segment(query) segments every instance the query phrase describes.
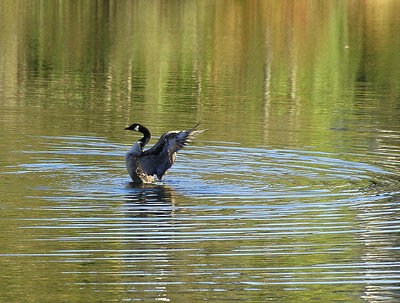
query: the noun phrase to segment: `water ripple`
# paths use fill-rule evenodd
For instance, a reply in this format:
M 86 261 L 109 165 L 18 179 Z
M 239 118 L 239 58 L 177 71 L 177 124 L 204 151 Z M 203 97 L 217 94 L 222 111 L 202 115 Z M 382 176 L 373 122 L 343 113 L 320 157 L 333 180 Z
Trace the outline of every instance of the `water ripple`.
M 361 285 L 370 287 L 366 295 L 379 291 L 393 292 L 400 281 L 400 266 L 398 260 L 399 211 L 398 182 L 394 173 L 388 168 L 373 165 L 370 161 L 360 162 L 360 155 L 342 155 L 305 150 L 278 150 L 260 146 L 252 148 L 224 142 L 202 142 L 183 151 L 178 156 L 178 160 L 162 183 L 138 187 L 130 184 L 124 166 L 123 155 L 129 146 L 108 142 L 103 138 L 81 136 L 77 137 L 39 137 L 39 149 L 22 151 L 23 159 L 18 165 L 8 166 L 3 176 L 39 176 L 29 194 L 31 211 L 22 217 L 11 220 L 27 241 L 34 242 L 38 250 L 26 252 L 16 247 L 13 252 L 0 254 L 0 258 L 7 260 L 23 259 L 27 262 L 54 264 L 60 273 L 80 287 L 102 289 L 119 287 L 128 293 L 144 287 L 149 293 L 168 290 L 172 293 L 188 292 L 254 292 L 267 287 L 282 286 L 293 292 L 302 292 L 321 285 L 343 291 L 350 285 Z

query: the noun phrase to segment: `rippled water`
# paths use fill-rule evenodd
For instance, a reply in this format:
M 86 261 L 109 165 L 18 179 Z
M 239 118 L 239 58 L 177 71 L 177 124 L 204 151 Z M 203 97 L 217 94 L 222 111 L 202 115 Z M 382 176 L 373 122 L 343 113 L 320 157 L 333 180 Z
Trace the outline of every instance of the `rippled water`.
M 391 0 L 376 6 L 374 1 L 297 1 L 211 2 L 87 1 L 79 5 L 71 2 L 0 1 L 0 103 L 0 170 L 0 302 L 122 302 L 127 301 L 210 302 L 395 302 L 400 300 L 400 174 L 400 126 L 399 121 L 400 57 L 398 3 Z M 152 132 L 152 145 L 163 132 L 174 129 L 187 129 L 201 119 L 207 130 L 178 155 L 177 161 L 161 182 L 144 186 L 131 185 L 124 164 L 124 154 L 139 136 L 122 130 L 132 122 L 144 123 Z
M 218 301 L 275 299 L 290 301 L 300 294 L 303 298 L 321 296 L 333 300 L 346 300 L 349 294 L 358 293 L 361 298 L 374 301 L 386 297 L 395 299 L 400 279 L 400 265 L 397 260 L 398 212 L 398 194 L 381 192 L 379 182 L 386 182 L 385 186 L 393 188 L 397 181 L 391 172 L 366 163 L 347 160 L 336 154 L 311 151 L 270 149 L 262 146 L 251 148 L 229 142 L 212 142 L 199 139 L 198 143 L 180 154 L 177 162 L 163 183 L 141 187 L 129 183 L 121 157 L 128 146 L 98 137 L 76 136 L 62 137 L 43 136 L 29 138 L 39 143 L 40 149 L 33 151 L 27 148 L 19 152 L 19 165 L 8 165 L 2 176 L 8 179 L 38 179 L 22 200 L 3 203 L 2 211 L 8 213 L 8 227 L 3 233 L 3 237 L 14 234 L 14 241 L 7 240 L 8 247 L 2 249 L 3 272 L 9 270 L 9 283 L 17 286 L 21 276 L 35 271 L 35 288 L 42 284 L 56 288 L 69 286 L 73 291 L 73 300 L 88 294 L 87 300 L 96 300 L 98 291 L 105 300 L 134 300 L 140 294 L 140 299 L 172 300 L 201 300 L 205 298 Z M 21 289 L 8 288 L 8 298 L 15 292 L 28 296 L 33 292 L 39 299 L 43 295 L 30 288 Z M 66 293 L 60 290 L 54 298 L 62 300 Z

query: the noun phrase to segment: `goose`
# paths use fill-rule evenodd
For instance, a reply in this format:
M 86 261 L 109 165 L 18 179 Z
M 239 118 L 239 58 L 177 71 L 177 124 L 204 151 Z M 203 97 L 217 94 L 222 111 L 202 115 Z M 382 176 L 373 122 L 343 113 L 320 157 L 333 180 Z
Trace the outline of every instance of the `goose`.
M 134 143 L 129 151 L 125 155 L 125 164 L 133 183 L 141 184 L 146 183 L 151 183 L 155 181 L 154 175 L 156 175 L 159 181 L 161 181 L 162 177 L 175 162 L 177 151 L 189 144 L 194 137 L 205 131 L 206 130 L 194 130 L 202 123 L 198 123 L 192 128 L 185 131 L 170 131 L 163 134 L 154 146 L 144 151 L 144 147 L 149 141 L 151 137 L 150 131 L 147 128 L 140 124 L 135 123 L 124 129 L 142 133 L 143 137 Z

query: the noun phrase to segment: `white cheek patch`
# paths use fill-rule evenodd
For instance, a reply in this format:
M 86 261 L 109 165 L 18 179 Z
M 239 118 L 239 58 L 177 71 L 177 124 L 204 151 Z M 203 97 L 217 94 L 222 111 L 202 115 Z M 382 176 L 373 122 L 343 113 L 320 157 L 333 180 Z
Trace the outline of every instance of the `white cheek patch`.
M 139 131 L 139 126 L 137 126 L 133 129 L 136 131 Z

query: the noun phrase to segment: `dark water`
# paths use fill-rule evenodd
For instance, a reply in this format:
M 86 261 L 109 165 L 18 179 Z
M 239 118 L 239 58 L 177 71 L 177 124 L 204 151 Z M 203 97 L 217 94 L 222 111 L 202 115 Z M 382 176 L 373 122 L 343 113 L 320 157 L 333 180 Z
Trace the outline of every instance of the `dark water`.
M 0 302 L 108 302 L 112 301 L 221 302 L 397 302 L 400 298 L 400 175 L 400 78 L 399 1 L 387 1 L 87 1 L 83 2 L 37 1 L 0 1 L 0 8 L 0 170 Z M 189 128 L 201 119 L 208 130 L 177 156 L 178 160 L 162 183 L 140 187 L 130 184 L 122 156 L 139 137 L 122 130 L 133 121 L 145 124 L 153 133 L 152 143 L 166 130 Z

